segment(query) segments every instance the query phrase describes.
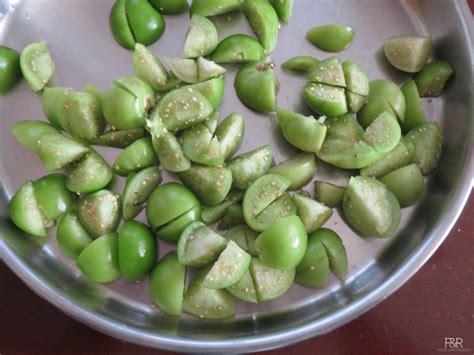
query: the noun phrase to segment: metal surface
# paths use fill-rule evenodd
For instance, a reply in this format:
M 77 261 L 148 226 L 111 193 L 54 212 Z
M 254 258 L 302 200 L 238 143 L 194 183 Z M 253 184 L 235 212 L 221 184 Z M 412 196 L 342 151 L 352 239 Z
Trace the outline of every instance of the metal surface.
M 327 225 L 343 237 L 349 256 L 349 276 L 343 285 L 333 277 L 326 289 L 317 291 L 295 286 L 281 299 L 257 305 L 239 304 L 237 318 L 218 322 L 201 321 L 185 315 L 180 319 L 169 317 L 150 306 L 146 282 L 131 284 L 121 280 L 106 286 L 96 285 L 82 277 L 72 262 L 61 254 L 52 238 L 44 245 L 40 245 L 13 227 L 7 216 L 8 200 L 24 180 L 38 178 L 45 173 L 38 159 L 17 142 L 7 128 L 15 121 L 34 118 L 43 119 L 39 98 L 22 83 L 10 95 L 0 98 L 0 247 L 2 259 L 30 288 L 69 315 L 98 330 L 126 341 L 178 351 L 251 351 L 278 347 L 330 331 L 363 313 L 391 294 L 416 272 L 443 241 L 462 209 L 470 190 L 473 171 L 472 133 L 473 115 L 473 81 L 472 42 L 468 34 L 472 17 L 464 1 L 427 0 L 423 1 L 367 0 L 296 0 L 291 24 L 282 26 L 277 48 L 271 58 L 278 64 L 294 55 L 311 54 L 319 58 L 327 56 L 306 42 L 304 36 L 308 29 L 319 24 L 340 23 L 352 26 L 358 34 L 351 47 L 340 55 L 362 65 L 373 79 L 387 77 L 401 84 L 409 77 L 393 69 L 386 62 L 380 49 L 385 36 L 428 32 L 434 39 L 435 56 L 450 61 L 457 74 L 441 99 L 423 100 L 428 118 L 441 122 L 444 133 L 444 150 L 439 167 L 429 178 L 425 198 L 417 206 L 404 210 L 401 224 L 396 236 L 385 240 L 360 238 L 347 227 L 336 212 Z M 104 89 L 117 77 L 132 74 L 131 53 L 115 44 L 108 27 L 108 14 L 113 0 L 0 0 L 0 42 L 19 50 L 32 41 L 47 40 L 57 67 L 55 85 L 81 89 L 88 81 Z M 236 98 L 232 85 L 235 71 L 226 74 L 226 95 L 220 110 L 222 117 L 233 111 L 241 111 L 246 117 L 247 129 L 240 153 L 267 143 L 273 144 L 277 163 L 291 156 L 294 152 L 284 141 L 272 115 L 259 115 L 245 108 Z M 187 14 L 175 17 L 166 17 L 167 29 L 162 39 L 151 47 L 161 58 L 181 55 L 188 19 Z M 282 88 L 279 94 L 279 106 L 309 114 L 302 101 L 301 89 L 305 78 L 293 76 L 276 69 Z M 251 33 L 243 15 L 238 13 L 216 19 L 220 39 L 232 33 Z M 348 177 L 321 163 L 315 178 L 344 182 Z M 119 152 L 113 149 L 102 149 L 110 162 Z M 162 243 L 160 256 L 169 248 Z

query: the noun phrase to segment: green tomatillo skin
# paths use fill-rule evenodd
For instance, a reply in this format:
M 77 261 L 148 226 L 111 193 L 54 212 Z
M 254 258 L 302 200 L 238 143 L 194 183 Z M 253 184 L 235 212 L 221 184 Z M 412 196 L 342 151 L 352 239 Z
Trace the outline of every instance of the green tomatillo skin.
M 59 222 L 56 234 L 58 246 L 65 255 L 72 259 L 76 259 L 79 255 L 93 240 L 81 224 L 75 211 L 71 211 L 64 215 Z
M 48 120 L 56 127 L 60 129 L 65 130 L 66 125 L 63 120 L 63 116 L 60 111 L 61 107 L 59 104 L 63 99 L 66 96 L 75 91 L 71 88 L 61 87 L 45 87 L 42 92 L 41 100 L 42 104 L 43 111 Z
M 401 90 L 405 98 L 406 106 L 405 118 L 400 124 L 403 132 L 405 133 L 416 127 L 420 126 L 426 122 L 426 118 L 422 103 L 420 99 L 419 93 L 415 81 L 410 80 L 401 87 Z
M 120 273 L 118 257 L 118 237 L 116 233 L 110 233 L 102 236 L 90 243 L 79 255 L 76 260 L 76 265 L 83 274 L 94 282 L 101 283 L 109 283 L 114 281 L 120 277 Z
M 276 110 L 277 100 L 277 95 L 280 86 L 278 80 L 273 72 L 274 64 L 273 62 L 251 62 L 240 69 L 235 77 L 234 86 L 238 97 L 245 105 L 255 110 L 262 112 L 272 112 Z
M 159 168 L 155 166 L 141 170 L 127 179 L 123 194 L 122 195 L 122 213 L 124 220 L 131 220 L 139 214 L 145 206 L 145 204 L 151 194 L 161 182 L 161 176 Z
M 122 77 L 114 82 L 112 86 L 106 91 L 102 99 L 102 108 L 104 116 L 108 123 L 116 129 L 131 129 L 143 127 L 145 123 L 145 118 L 149 110 L 154 104 L 156 100 L 153 89 L 141 80 L 135 77 Z
M 104 189 L 85 196 L 80 199 L 78 205 L 78 216 L 81 223 L 90 235 L 95 238 L 102 235 L 114 232 L 117 228 L 120 221 L 121 214 L 120 201 L 120 196 L 108 190 Z
M 432 41 L 431 37 L 417 36 L 398 36 L 387 38 L 384 42 L 384 51 L 387 58 L 393 66 L 402 71 L 410 73 L 415 73 L 420 71 L 425 66 L 432 54 Z
M 189 5 L 187 0 L 149 0 L 150 3 L 161 13 L 165 15 L 176 15 L 188 11 Z
M 291 184 L 288 189 L 291 190 L 297 190 L 305 186 L 312 178 L 316 172 L 316 155 L 309 153 L 303 153 L 296 156 L 269 169 L 268 173 L 280 175 L 285 177 L 291 181 Z
M 341 187 L 325 182 L 321 181 L 315 181 L 314 186 L 315 184 L 315 199 L 325 205 L 331 208 L 336 208 L 342 205 L 343 196 L 345 191 L 345 189 Z
M 308 73 L 312 71 L 316 67 L 320 64 L 319 60 L 311 56 L 307 55 L 296 56 L 291 58 L 282 64 L 281 66 L 283 69 L 303 72 Z
M 180 237 L 185 228 L 192 223 L 197 221 L 201 221 L 201 212 L 202 210 L 201 205 L 197 205 L 182 215 L 167 224 L 156 231 L 156 235 L 161 239 L 174 244 L 178 243 Z
M 308 244 L 310 241 L 315 242 L 321 242 L 325 248 L 329 262 L 329 266 L 331 270 L 340 280 L 344 280 L 346 276 L 348 268 L 348 261 L 346 249 L 340 236 L 332 230 L 325 228 L 321 228 L 316 231 L 312 233 L 308 236 Z
M 251 275 L 249 270 L 247 270 L 239 281 L 227 288 L 227 291 L 231 293 L 235 297 L 241 300 L 248 302 L 254 303 L 258 303 L 254 282 Z
M 218 41 L 218 36 L 216 27 L 210 20 L 203 16 L 195 14 L 191 17 L 184 45 L 184 58 L 196 58 L 209 55 L 217 47 Z
M 292 13 L 294 0 L 271 0 L 270 2 L 274 8 L 278 15 L 278 16 L 283 22 L 288 23 Z
M 155 267 L 158 252 L 155 238 L 152 232 L 142 223 L 134 221 L 128 221 L 118 230 L 118 245 L 119 267 L 122 274 L 128 281 L 136 281 L 147 275 Z
M 162 35 L 165 29 L 165 23 L 161 14 L 146 0 L 117 0 L 112 9 L 109 18 L 109 24 L 113 35 L 117 42 L 125 48 L 132 49 L 137 42 L 147 46 L 157 41 Z
M 5 46 L 0 46 L 0 95 L 8 93 L 21 79 L 22 75 L 20 67 L 20 54 L 13 49 Z
M 190 10 L 191 15 L 197 14 L 203 16 L 207 17 L 219 15 L 238 10 L 241 8 L 241 0 L 193 0 Z
M 39 179 L 33 182 L 33 186 L 36 200 L 45 217 L 50 221 L 54 221 L 70 210 L 76 202 L 76 196 L 66 188 L 66 176 L 61 174 L 50 174 Z
M 343 209 L 344 215 L 349 225 L 363 235 L 373 237 L 386 237 L 392 235 L 398 227 L 400 220 L 400 206 L 395 196 L 386 188 L 384 184 L 373 178 L 358 176 L 351 179 L 344 195 L 343 204 Z
M 309 235 L 307 248 L 304 257 L 296 269 L 295 281 L 302 286 L 309 288 L 321 288 L 327 285 L 329 274 L 329 259 L 325 248 L 322 242 L 313 237 L 313 235 Z
M 20 56 L 20 66 L 22 74 L 32 90 L 35 92 L 42 90 L 49 82 L 53 75 L 54 71 L 54 65 L 48 48 L 45 42 L 36 42 L 30 44 L 23 49 Z
M 105 160 L 98 154 L 92 150 L 86 154 L 78 164 L 71 172 L 68 176 L 66 183 L 68 190 L 79 193 L 91 193 L 103 189 L 112 181 L 113 175 L 113 171 Z
M 415 75 L 414 79 L 416 83 L 419 93 L 421 97 L 436 97 L 440 95 L 449 79 L 452 75 L 454 71 L 451 65 L 445 61 L 435 60 L 435 61 L 428 63 L 420 72 Z
M 355 36 L 355 33 L 353 29 L 347 26 L 341 25 L 331 24 L 312 28 L 307 32 L 306 37 L 310 42 L 319 48 L 325 51 L 330 52 L 340 52 L 348 48 L 351 44 Z
M 148 200 L 146 210 L 148 224 L 155 230 L 170 222 L 189 211 L 200 203 L 193 192 L 183 185 L 176 183 L 167 183 L 159 186 L 152 192 Z
M 16 139 L 28 149 L 33 152 L 38 153 L 39 150 L 38 143 L 43 136 L 49 134 L 59 134 L 59 131 L 53 126 L 46 122 L 37 120 L 26 120 L 17 122 L 10 126 L 10 129 Z
M 199 165 L 193 165 L 187 170 L 179 173 L 179 177 L 183 183 L 191 189 L 198 197 L 203 204 L 211 206 L 221 203 L 226 197 L 232 186 L 232 173 L 230 169 L 225 167 L 219 166 L 214 167 Z
M 235 226 L 240 224 L 245 223 L 242 209 L 242 205 L 239 201 L 239 203 L 235 203 L 228 207 L 225 211 L 222 217 L 219 222 L 218 227 L 219 230 L 227 230 Z
M 399 202 L 401 207 L 407 207 L 417 202 L 423 195 L 425 187 L 424 178 L 419 168 L 416 164 L 411 164 L 393 171 L 379 179 L 396 197 Z
M 149 288 L 149 294 L 154 304 L 167 314 L 175 316 L 181 316 L 185 285 L 186 270 L 185 266 L 179 264 L 176 252 L 174 251 L 164 256 L 158 263 L 150 275 Z
M 321 122 L 317 120 L 312 116 L 308 117 L 300 114 L 278 109 L 277 112 L 277 118 L 283 134 L 286 140 L 291 144 L 299 149 L 308 152 L 316 153 L 320 150 L 326 136 L 326 126 Z
M 22 230 L 31 235 L 43 238 L 47 236 L 46 231 L 46 218 L 42 212 L 35 196 L 33 184 L 31 181 L 26 181 L 17 191 L 10 201 L 9 208 L 9 215 L 13 223 Z
M 265 52 L 260 42 L 253 37 L 243 34 L 234 34 L 222 40 L 213 52 L 210 58 L 215 62 L 221 64 L 232 64 L 247 63 L 253 61 L 262 61 L 265 57 Z
M 279 27 L 279 21 L 278 16 L 274 8 L 270 5 L 268 1 L 258 0 L 243 0 L 242 9 L 250 24 L 265 49 L 266 54 L 270 54 L 275 48 L 277 44 Z
M 270 145 L 266 145 L 251 151 L 243 154 L 236 157 L 229 161 L 228 167 L 232 172 L 233 183 L 235 187 L 243 190 L 247 188 L 258 178 L 264 175 L 270 168 L 273 162 L 273 153 Z
M 147 167 L 159 165 L 159 160 L 155 153 L 152 143 L 152 139 L 149 137 L 145 137 L 134 142 L 130 145 L 118 156 L 113 164 L 113 169 L 118 175 L 125 176 L 132 172 L 135 172 Z

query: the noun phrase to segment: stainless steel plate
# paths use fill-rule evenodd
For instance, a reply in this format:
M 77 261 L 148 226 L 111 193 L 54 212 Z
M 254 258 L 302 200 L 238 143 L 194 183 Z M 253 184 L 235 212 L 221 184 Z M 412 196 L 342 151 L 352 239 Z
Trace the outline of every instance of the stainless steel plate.
M 124 340 L 149 346 L 182 351 L 246 351 L 274 348 L 327 332 L 349 321 L 374 306 L 393 292 L 414 274 L 443 241 L 459 214 L 470 191 L 473 170 L 472 139 L 473 109 L 473 79 L 472 44 L 467 23 L 473 20 L 464 1 L 430 0 L 421 1 L 369 0 L 295 0 L 294 14 L 289 25 L 282 25 L 277 48 L 271 58 L 278 64 L 294 55 L 310 54 L 320 58 L 328 56 L 306 42 L 305 33 L 312 26 L 329 23 L 340 23 L 352 26 L 357 32 L 356 40 L 350 48 L 341 54 L 341 58 L 349 58 L 365 67 L 371 79 L 387 77 L 401 84 L 409 77 L 391 68 L 384 59 L 380 49 L 385 37 L 400 34 L 431 34 L 434 39 L 436 57 L 448 60 L 455 68 L 456 76 L 441 99 L 423 100 L 428 118 L 441 122 L 444 132 L 444 151 L 439 167 L 429 179 L 425 198 L 417 206 L 403 211 L 402 223 L 396 236 L 385 240 L 361 238 L 348 229 L 337 212 L 327 224 L 343 237 L 349 256 L 349 277 L 342 286 L 334 277 L 326 289 L 316 291 L 294 286 L 283 298 L 258 305 L 239 304 L 237 318 L 219 322 L 204 322 L 185 315 L 180 320 L 166 316 L 150 306 L 146 282 L 131 284 L 121 280 L 107 286 L 96 285 L 82 277 L 71 261 L 60 254 L 53 238 L 41 246 L 14 228 L 7 218 L 8 200 L 24 180 L 38 178 L 45 173 L 38 159 L 15 140 L 8 128 L 15 121 L 35 118 L 44 119 L 39 98 L 22 83 L 10 94 L 0 99 L 0 215 L 1 255 L 5 263 L 36 292 L 69 315 L 103 332 Z M 31 41 L 47 40 L 57 67 L 55 85 L 81 89 L 88 81 L 104 89 L 118 76 L 132 75 L 131 54 L 116 44 L 109 31 L 108 16 L 113 0 L 0 0 L 0 42 L 20 50 Z M 223 116 L 234 111 L 241 111 L 246 117 L 247 129 L 240 153 L 270 142 L 273 146 L 277 163 L 295 153 L 284 141 L 272 115 L 260 115 L 245 108 L 236 98 L 232 85 L 235 72 L 231 71 L 226 77 L 226 96 L 220 111 Z M 151 47 L 161 58 L 181 55 L 188 19 L 187 15 L 166 18 L 167 29 L 161 40 Z M 304 78 L 290 75 L 276 69 L 282 87 L 278 98 L 280 107 L 307 113 L 301 94 Z M 215 19 L 221 38 L 233 33 L 252 33 L 242 14 L 235 13 Z M 316 179 L 331 178 L 342 184 L 351 174 L 342 175 L 321 162 Z M 118 150 L 102 149 L 103 153 L 111 160 Z M 162 243 L 161 255 L 168 249 Z

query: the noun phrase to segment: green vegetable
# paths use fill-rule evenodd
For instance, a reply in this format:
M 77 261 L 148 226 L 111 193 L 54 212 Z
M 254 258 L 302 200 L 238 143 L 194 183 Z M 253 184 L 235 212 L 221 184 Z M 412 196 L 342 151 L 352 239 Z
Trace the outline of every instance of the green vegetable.
M 353 29 L 347 26 L 342 25 L 330 24 L 331 25 L 326 25 L 315 27 L 307 32 L 306 37 L 310 42 L 319 48 L 325 51 L 330 52 L 340 52 L 348 48 L 351 44 L 355 36 L 355 33 Z
M 118 238 L 116 233 L 110 233 L 102 236 L 90 243 L 79 255 L 76 260 L 76 265 L 83 274 L 94 282 L 101 283 L 109 283 L 114 281 L 120 277 L 120 272 L 118 258 Z
M 228 241 L 201 222 L 192 222 L 182 233 L 178 241 L 177 250 L 178 259 L 180 264 L 188 266 L 204 266 L 216 260 L 227 245 Z
M 5 94 L 9 92 L 21 79 L 22 75 L 20 67 L 20 54 L 13 49 L 5 46 L 0 46 L 0 94 Z
M 187 34 L 184 46 L 184 58 L 196 58 L 209 55 L 217 47 L 218 41 L 218 37 L 217 30 L 213 23 L 205 17 L 196 14 L 191 17 Z
M 272 149 L 270 145 L 266 145 L 252 151 L 245 153 L 234 158 L 228 163 L 228 167 L 232 172 L 233 185 L 242 190 L 247 188 L 258 178 L 266 173 L 272 165 L 273 157 Z
M 9 215 L 13 223 L 19 228 L 29 234 L 39 237 L 46 237 L 45 222 L 46 218 L 41 210 L 35 195 L 32 181 L 27 181 L 22 184 L 10 201 L 9 210 Z
M 312 56 L 306 55 L 302 55 L 300 56 L 296 56 L 291 58 L 282 64 L 281 67 L 288 70 L 300 71 L 308 73 L 312 71 L 316 67 L 319 65 L 320 61 Z
M 36 120 L 26 120 L 17 122 L 10 126 L 10 129 L 16 139 L 28 149 L 33 152 L 38 153 L 39 149 L 38 142 L 44 135 L 51 134 L 59 134 L 59 131 L 47 122 Z
M 34 193 L 36 198 L 36 202 L 46 218 L 50 221 L 53 221 L 59 218 L 72 208 L 76 201 L 76 196 L 66 188 L 66 176 L 59 174 L 50 174 L 39 179 L 33 182 Z
M 402 71 L 410 73 L 415 73 L 420 71 L 425 66 L 432 54 L 432 41 L 431 37 L 415 36 L 398 36 L 387 38 L 384 42 L 384 51 L 387 58 L 393 66 Z
M 143 81 L 156 91 L 163 91 L 169 81 L 172 81 L 163 65 L 155 55 L 148 49 L 140 43 L 136 43 L 134 48 L 135 48 L 133 56 L 133 66 L 137 77 Z
M 316 172 L 316 156 L 313 154 L 307 153 L 303 153 L 296 156 L 269 169 L 267 173 L 280 175 L 286 178 L 291 181 L 291 183 L 288 189 L 291 190 L 297 190 L 305 186 L 312 178 Z
M 137 129 L 123 130 L 109 130 L 99 137 L 91 140 L 90 144 L 120 148 L 125 148 L 132 143 L 138 139 L 142 138 L 145 134 L 144 128 L 135 128 Z
M 305 231 L 305 227 L 298 216 L 289 216 L 278 220 L 260 234 L 255 241 L 255 245 L 259 253 L 259 259 L 264 265 L 287 270 L 295 267 L 299 264 L 303 257 L 307 246 L 307 235 Z
M 232 173 L 230 169 L 225 167 L 219 166 L 214 167 L 199 165 L 193 165 L 187 170 L 179 173 L 179 177 L 183 184 L 189 187 L 198 197 L 203 204 L 212 206 L 221 203 L 225 198 L 229 192 L 232 186 Z
M 325 182 L 321 181 L 315 181 L 314 186 L 315 184 L 315 199 L 318 201 L 331 208 L 335 208 L 341 206 L 345 189 L 341 187 Z
M 407 139 L 402 139 L 397 145 L 394 149 L 387 154 L 381 159 L 373 163 L 362 169 L 361 168 L 360 174 L 363 176 L 380 177 L 387 174 L 392 171 L 409 164 L 413 161 L 414 153 L 414 147 L 412 143 Z
M 51 171 L 58 170 L 79 159 L 87 153 L 89 148 L 71 138 L 69 138 L 57 133 L 48 134 L 42 135 L 38 142 L 38 154 L 46 170 Z
M 320 114 L 329 117 L 337 117 L 343 115 L 348 112 L 345 93 L 343 88 L 328 85 L 319 83 L 308 82 L 304 88 L 304 97 L 305 101 L 311 109 Z
M 145 206 L 145 204 L 151 194 L 161 182 L 161 175 L 158 167 L 150 167 L 142 170 L 127 179 L 123 194 L 122 195 L 122 213 L 124 220 L 130 220 L 137 216 Z
M 167 15 L 174 15 L 182 13 L 188 11 L 189 7 L 188 1 L 186 0 L 149 0 L 150 3 L 161 13 Z
M 151 271 L 155 267 L 158 250 L 155 238 L 151 231 L 144 224 L 134 221 L 128 221 L 118 230 L 118 245 L 119 267 L 122 274 L 128 281 L 135 281 L 141 279 Z
M 421 97 L 436 97 L 441 95 L 443 89 L 447 82 L 454 72 L 450 64 L 444 61 L 439 60 L 435 60 L 435 61 L 428 63 L 420 72 L 415 75 L 414 79 L 418 88 Z
M 78 164 L 71 172 L 67 178 L 66 185 L 70 191 L 81 193 L 88 193 L 97 191 L 104 188 L 112 181 L 113 175 L 112 170 L 104 159 L 94 151 L 90 150 L 82 159 Z
M 234 316 L 235 312 L 235 300 L 233 296 L 224 289 L 215 289 L 205 288 L 203 285 L 203 281 L 209 269 L 207 268 L 201 270 L 195 275 L 187 289 L 184 297 L 183 306 L 183 310 L 202 319 L 220 319 Z
M 276 110 L 277 106 L 277 95 L 280 85 L 273 71 L 274 63 L 272 62 L 262 61 L 264 62 L 252 62 L 246 65 L 239 70 L 235 78 L 234 85 L 237 95 L 244 104 L 255 110 L 263 112 L 272 112 Z
M 227 288 L 237 283 L 248 269 L 251 261 L 251 256 L 243 250 L 234 242 L 230 241 L 217 260 L 207 274 L 202 283 L 203 287 L 218 289 Z
M 436 167 L 440 158 L 442 150 L 442 142 L 443 140 L 440 125 L 435 122 L 430 122 L 413 129 L 409 132 L 407 134 L 405 139 L 412 143 L 414 147 L 414 161 L 418 166 L 423 174 L 426 175 L 433 171 Z
M 181 315 L 182 311 L 185 284 L 186 268 L 180 264 L 179 264 L 176 252 L 173 251 L 164 256 L 155 267 L 150 276 L 149 286 L 150 296 L 154 304 L 156 304 L 161 310 L 167 314 L 177 316 Z
M 293 0 L 271 0 L 270 2 L 274 8 L 278 15 L 278 16 L 283 22 L 288 23 L 292 13 L 293 5 Z
M 327 127 L 323 124 L 324 120 L 319 121 L 311 116 L 307 117 L 300 114 L 278 109 L 277 112 L 277 118 L 283 134 L 286 140 L 291 144 L 299 149 L 308 152 L 316 153 L 320 150 L 326 136 Z
M 23 49 L 20 56 L 20 66 L 23 76 L 29 85 L 31 89 L 35 92 L 42 90 L 49 82 L 54 72 L 54 65 L 48 48 L 45 42 L 38 42 L 30 44 Z
M 203 16 L 207 17 L 219 15 L 234 11 L 239 10 L 241 6 L 241 0 L 192 0 L 192 4 L 190 10 L 191 15 L 197 14 Z
M 279 26 L 279 21 L 278 16 L 274 8 L 267 1 L 257 0 L 243 0 L 242 9 L 250 24 L 265 49 L 266 54 L 270 54 L 275 48 L 277 43 Z
M 252 37 L 244 34 L 234 34 L 222 40 L 211 55 L 211 59 L 215 62 L 220 64 L 245 63 L 255 61 L 262 61 L 265 57 L 265 51 L 259 41 Z
M 357 176 L 351 179 L 344 195 L 343 202 L 343 209 L 344 215 L 349 225 L 362 234 L 371 237 L 386 237 L 392 235 L 398 226 L 400 221 L 400 206 L 395 196 L 386 188 L 384 184 L 370 177 Z
M 385 184 L 390 191 L 395 195 L 402 208 L 409 206 L 417 202 L 423 196 L 425 184 L 423 176 L 419 168 L 416 164 L 411 164 L 393 171 L 382 177 L 380 181 Z
M 165 29 L 165 23 L 161 14 L 146 0 L 117 0 L 111 10 L 109 17 L 109 24 L 113 35 L 115 39 L 119 44 L 128 49 L 133 49 L 136 42 L 147 46 L 157 41 L 162 35 Z
M 266 266 L 256 258 L 253 258 L 250 266 L 250 273 L 254 283 L 258 301 L 268 301 L 279 297 L 283 294 L 287 292 L 292 285 L 295 277 L 295 269 L 284 270 Z
M 93 240 L 81 224 L 75 211 L 70 211 L 62 217 L 58 225 L 57 232 L 57 243 L 62 252 L 71 259 L 76 259 L 79 255 Z
M 309 197 L 297 193 L 292 196 L 294 204 L 295 204 L 297 213 L 303 223 L 304 226 L 307 233 L 310 233 L 322 227 L 327 220 L 331 217 L 333 213 L 332 209 L 328 207 Z
M 403 132 L 405 133 L 412 129 L 421 125 L 426 122 L 426 117 L 424 112 L 423 105 L 420 98 L 416 84 L 413 80 L 410 80 L 401 87 L 401 90 L 405 98 L 406 106 L 405 118 L 400 124 Z
M 78 216 L 81 223 L 87 231 L 92 237 L 96 237 L 114 232 L 117 228 L 120 221 L 121 214 L 120 203 L 120 196 L 108 190 L 104 189 L 85 196 L 80 199 L 78 205 Z
M 135 141 L 124 150 L 115 160 L 113 167 L 115 173 L 122 176 L 126 176 L 132 172 L 136 172 L 144 168 L 158 165 L 159 161 L 156 155 L 153 147 L 151 138 L 146 137 Z
M 114 82 L 112 86 L 106 91 L 102 99 L 102 108 L 104 116 L 108 123 L 116 129 L 131 129 L 143 127 L 145 123 L 145 118 L 149 110 L 155 104 L 155 96 L 152 88 L 141 80 L 135 77 L 122 77 Z

